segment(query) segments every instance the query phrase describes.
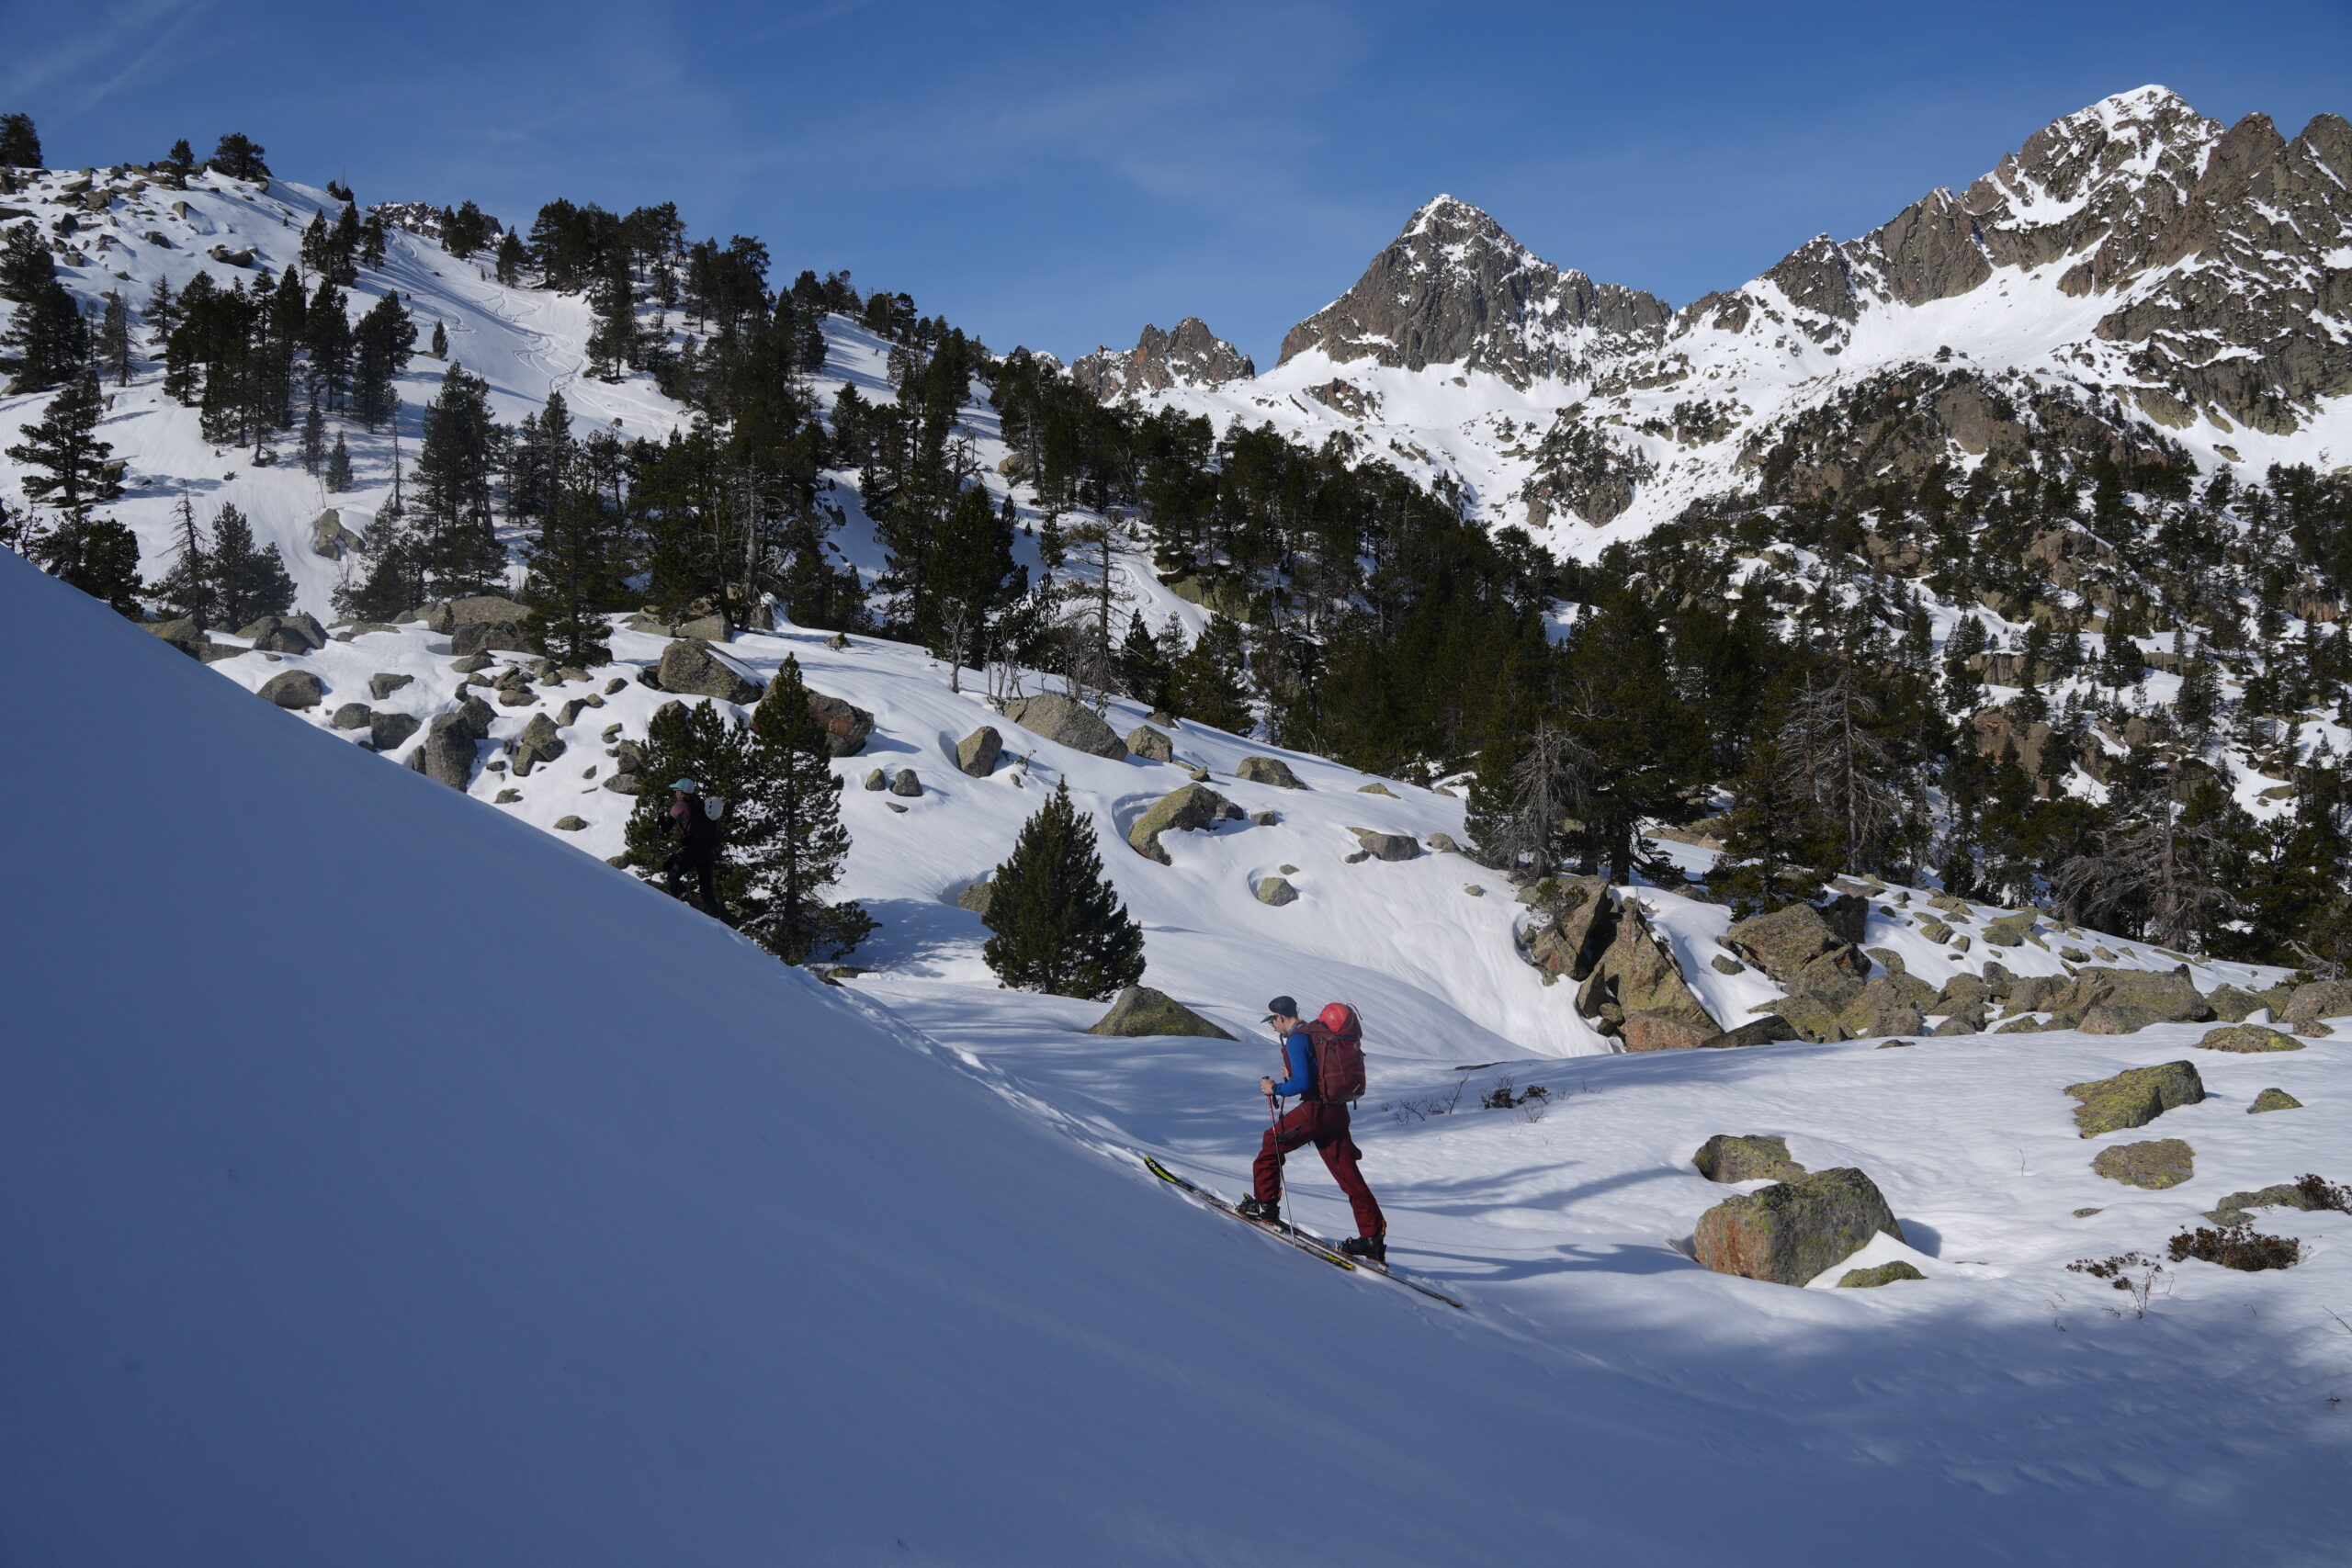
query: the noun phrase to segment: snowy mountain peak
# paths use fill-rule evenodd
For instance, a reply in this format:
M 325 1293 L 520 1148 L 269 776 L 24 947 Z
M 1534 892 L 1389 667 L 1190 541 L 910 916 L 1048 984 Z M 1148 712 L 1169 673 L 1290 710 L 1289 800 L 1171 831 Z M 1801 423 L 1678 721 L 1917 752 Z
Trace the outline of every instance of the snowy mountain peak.
M 1177 386 L 1208 387 L 1255 376 L 1254 362 L 1228 342 L 1216 336 L 1199 317 L 1186 317 L 1169 332 L 1148 323 L 1134 349 L 1121 352 L 1104 344 L 1070 364 L 1070 376 L 1100 400 L 1109 402 Z
M 1644 292 L 1595 283 L 1581 272 L 1565 271 L 1536 256 L 1481 209 L 1442 194 L 1417 210 L 1351 290 L 1286 333 L 1280 356 L 1284 363 L 1312 349 L 1339 363 L 1365 360 L 1418 371 L 1433 364 L 1489 372 L 1520 388 L 1536 379 L 1577 380 L 1604 341 L 1657 333 L 1671 314 L 1664 301 Z

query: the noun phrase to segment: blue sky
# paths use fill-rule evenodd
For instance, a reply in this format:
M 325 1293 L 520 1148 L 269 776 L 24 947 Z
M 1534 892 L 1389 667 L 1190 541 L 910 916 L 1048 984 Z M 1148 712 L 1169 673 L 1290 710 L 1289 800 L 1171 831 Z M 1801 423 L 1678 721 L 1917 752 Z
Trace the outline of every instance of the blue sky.
M 277 174 L 313 182 L 345 172 L 364 199 L 473 200 L 512 222 L 556 195 L 616 208 L 675 199 L 693 231 L 766 239 L 782 274 L 848 266 L 862 287 L 899 288 L 1001 349 L 1021 342 L 1069 355 L 1195 313 L 1269 366 L 1283 330 L 1343 290 L 1419 204 L 1442 190 L 1483 206 L 1545 258 L 1682 301 L 1749 277 L 1816 231 L 1862 232 L 1938 184 L 1962 185 L 2050 119 L 2110 93 L 2160 81 L 2218 119 L 2267 111 L 2291 135 L 2315 112 L 2352 113 L 2352 0 L 1898 6 L 1339 4 L 1327 0 L 1215 0 L 1203 4 L 936 4 L 927 0 L 782 0 L 775 4 L 288 5 L 271 0 L 112 0 L 32 8 L 18 0 L 0 49 L 0 108 L 34 114 L 52 164 L 147 161 L 185 135 L 202 152 L 231 129 L 264 142 Z

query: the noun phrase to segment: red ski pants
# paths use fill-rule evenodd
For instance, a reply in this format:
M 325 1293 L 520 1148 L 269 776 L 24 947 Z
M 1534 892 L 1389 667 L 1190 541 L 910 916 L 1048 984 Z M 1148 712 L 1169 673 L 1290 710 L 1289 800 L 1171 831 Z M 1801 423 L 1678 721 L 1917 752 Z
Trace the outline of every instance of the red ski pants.
M 1254 1195 L 1261 1201 L 1275 1202 L 1281 1197 L 1283 1155 L 1312 1141 L 1338 1186 L 1350 1201 L 1360 1235 L 1370 1237 L 1385 1235 L 1385 1217 L 1359 1169 L 1360 1151 L 1351 1140 L 1350 1114 L 1346 1106 L 1310 1100 L 1300 1103 L 1265 1132 L 1253 1168 Z

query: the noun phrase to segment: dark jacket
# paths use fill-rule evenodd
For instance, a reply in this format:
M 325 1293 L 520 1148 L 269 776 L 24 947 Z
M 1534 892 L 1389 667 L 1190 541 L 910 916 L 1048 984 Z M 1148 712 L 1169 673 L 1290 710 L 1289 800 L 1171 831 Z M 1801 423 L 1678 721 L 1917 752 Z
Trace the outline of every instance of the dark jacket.
M 716 847 L 717 830 L 699 795 L 687 795 L 671 805 L 668 814 L 682 835 L 684 848 L 702 851 Z

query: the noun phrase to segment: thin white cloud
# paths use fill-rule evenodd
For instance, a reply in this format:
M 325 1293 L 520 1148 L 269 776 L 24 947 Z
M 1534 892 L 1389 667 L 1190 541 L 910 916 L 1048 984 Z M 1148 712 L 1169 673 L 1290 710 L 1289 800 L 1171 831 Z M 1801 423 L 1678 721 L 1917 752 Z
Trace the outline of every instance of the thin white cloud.
M 101 13 L 90 29 L 40 54 L 18 60 L 0 81 L 0 87 L 20 99 L 62 81 L 104 71 L 107 75 L 86 94 L 78 107 L 86 109 L 138 73 L 209 0 L 128 0 Z M 116 66 L 115 62 L 135 47 L 139 52 L 126 64 Z

